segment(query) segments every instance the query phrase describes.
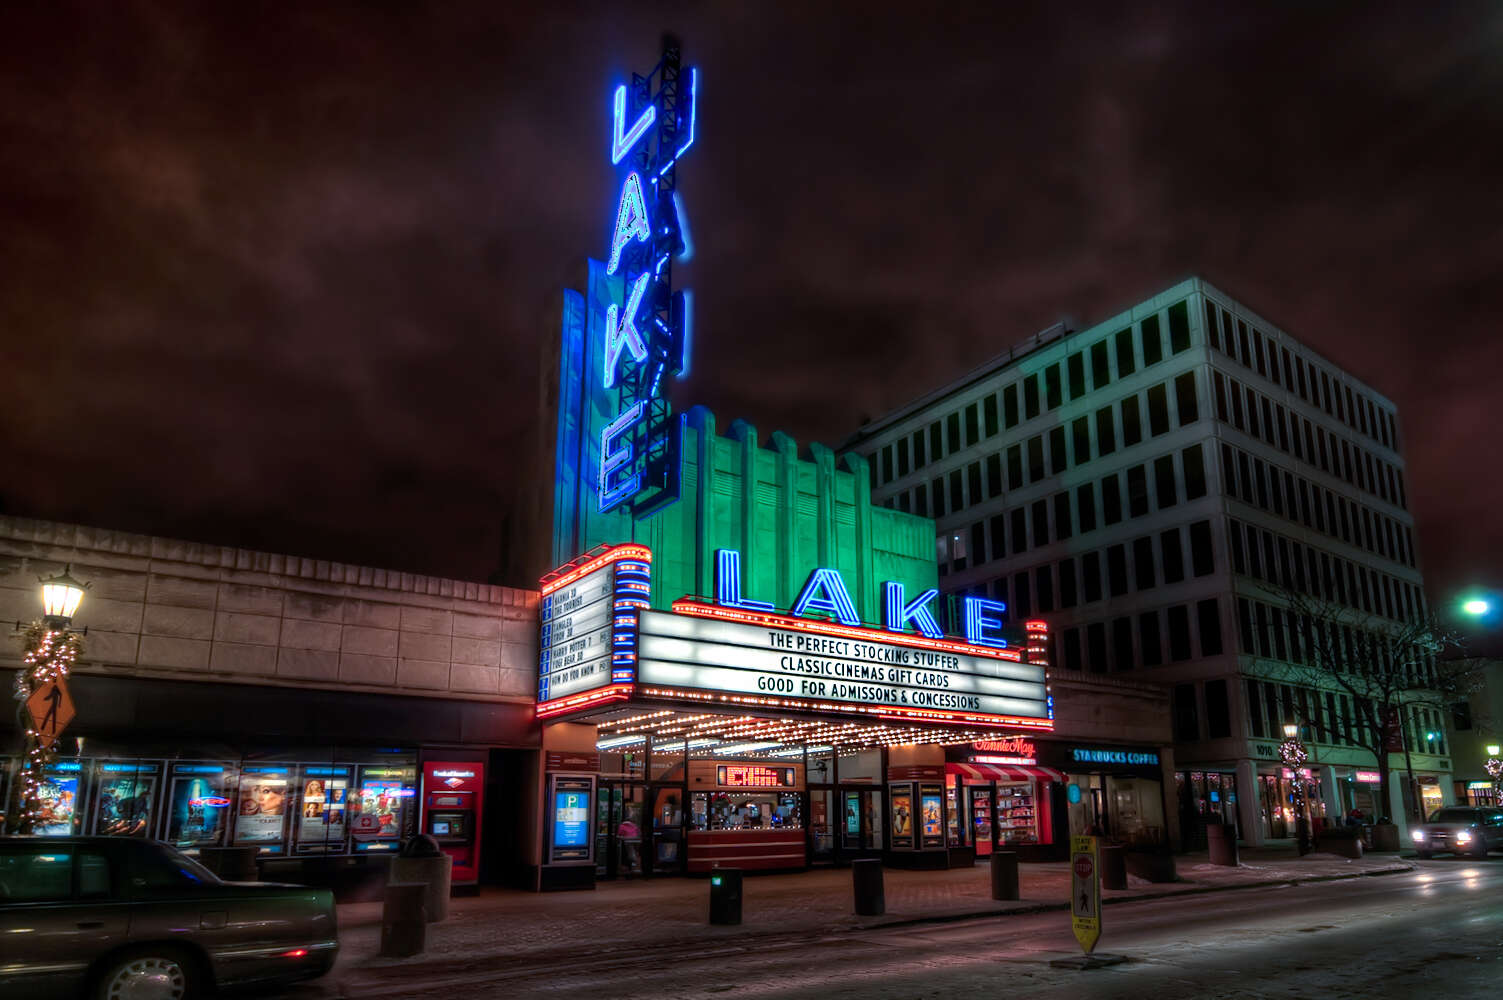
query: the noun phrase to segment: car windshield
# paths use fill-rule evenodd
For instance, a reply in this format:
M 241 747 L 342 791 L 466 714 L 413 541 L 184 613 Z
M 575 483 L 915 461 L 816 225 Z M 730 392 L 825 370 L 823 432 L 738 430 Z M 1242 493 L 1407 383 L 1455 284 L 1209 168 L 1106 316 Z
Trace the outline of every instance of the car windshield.
M 1432 814 L 1428 821 L 1432 823 L 1463 823 L 1468 824 L 1476 822 L 1479 818 L 1476 810 L 1465 808 L 1441 808 Z

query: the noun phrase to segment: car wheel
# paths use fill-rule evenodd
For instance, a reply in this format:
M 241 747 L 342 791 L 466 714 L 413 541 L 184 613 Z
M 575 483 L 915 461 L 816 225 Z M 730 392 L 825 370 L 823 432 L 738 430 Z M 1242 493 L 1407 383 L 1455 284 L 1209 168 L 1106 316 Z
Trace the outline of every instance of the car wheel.
M 99 977 L 94 995 L 97 1000 L 191 1000 L 199 995 L 197 966 L 189 956 L 173 948 L 144 948 L 120 955 L 110 962 Z

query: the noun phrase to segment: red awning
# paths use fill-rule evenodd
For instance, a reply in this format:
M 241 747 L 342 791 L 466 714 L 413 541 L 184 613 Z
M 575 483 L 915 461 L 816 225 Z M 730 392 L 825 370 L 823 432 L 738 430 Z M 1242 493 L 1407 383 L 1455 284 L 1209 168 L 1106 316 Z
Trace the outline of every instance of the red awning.
M 946 763 L 946 773 L 955 774 L 974 779 L 992 781 L 1024 781 L 1034 779 L 1063 782 L 1065 778 L 1061 772 L 1052 768 L 1034 765 L 1008 765 L 965 763 Z

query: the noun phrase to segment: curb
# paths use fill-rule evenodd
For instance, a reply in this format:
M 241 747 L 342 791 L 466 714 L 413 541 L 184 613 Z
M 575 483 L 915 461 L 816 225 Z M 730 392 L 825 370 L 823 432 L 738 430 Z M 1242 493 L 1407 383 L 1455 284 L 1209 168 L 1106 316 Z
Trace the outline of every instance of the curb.
M 1103 905 L 1164 900 L 1222 892 L 1327 882 L 1406 873 L 1415 869 L 1413 863 L 1399 863 L 1387 867 L 1359 872 L 1273 878 L 1231 885 L 1198 886 L 1170 891 L 1146 891 L 1103 899 Z M 1003 918 L 1069 910 L 1070 904 L 1066 901 L 1028 903 L 1005 910 L 990 909 L 909 917 L 879 918 L 865 922 L 849 919 L 831 924 L 821 931 L 827 935 L 950 923 L 991 918 Z M 425 966 L 449 965 L 448 960 L 415 957 L 415 961 L 393 962 L 376 969 L 398 969 L 409 975 Z M 760 936 L 782 936 L 783 932 L 749 930 L 745 933 L 726 937 L 727 942 Z M 521 955 L 509 957 L 524 959 Z

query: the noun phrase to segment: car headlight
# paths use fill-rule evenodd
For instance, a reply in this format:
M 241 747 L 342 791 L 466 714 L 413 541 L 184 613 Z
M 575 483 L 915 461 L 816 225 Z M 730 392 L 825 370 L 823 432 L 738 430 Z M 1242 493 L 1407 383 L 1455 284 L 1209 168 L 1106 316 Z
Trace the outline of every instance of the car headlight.
M 1470 832 L 1464 830 L 1457 833 L 1455 839 L 1458 844 L 1466 844 L 1471 842 L 1473 838 Z
M 1412 839 L 1417 842 L 1423 842 L 1426 838 L 1426 832 L 1420 829 L 1416 829 L 1411 832 Z

